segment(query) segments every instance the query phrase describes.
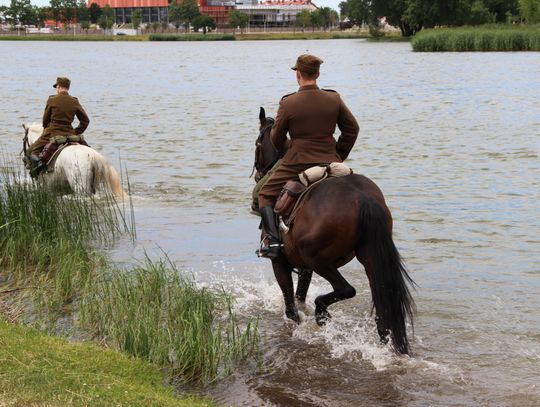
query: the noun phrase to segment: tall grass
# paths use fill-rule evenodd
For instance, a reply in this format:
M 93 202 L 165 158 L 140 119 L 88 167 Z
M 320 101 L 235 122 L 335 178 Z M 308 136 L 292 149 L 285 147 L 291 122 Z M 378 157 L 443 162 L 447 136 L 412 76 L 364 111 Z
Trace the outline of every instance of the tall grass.
M 133 218 L 109 196 L 99 200 L 91 197 L 80 198 L 56 195 L 43 185 L 29 182 L 12 171 L 4 171 L 0 180 L 0 273 L 11 287 L 22 288 L 35 302 L 35 313 L 50 326 L 69 307 L 74 315 L 78 315 L 75 326 L 83 336 L 97 339 L 134 356 L 151 361 L 166 369 L 175 380 L 209 382 L 230 372 L 234 362 L 256 351 L 259 339 L 256 323 L 248 319 L 242 327 L 232 309 L 230 296 L 223 292 L 199 287 L 191 280 L 181 274 L 171 262 L 153 262 L 147 259 L 146 263 L 131 270 L 121 270 L 108 263 L 105 256 L 95 248 L 99 245 L 111 244 L 122 234 L 134 235 Z
M 80 198 L 69 196 L 58 196 L 42 184 L 28 182 L 18 173 L 11 171 L 4 171 L 1 175 L 2 188 L 0 192 L 0 231 L 0 269 L 9 271 L 9 280 L 12 284 L 35 287 L 39 298 L 46 300 L 45 311 L 55 313 L 65 304 L 71 302 L 79 290 L 92 275 L 92 271 L 103 261 L 103 257 L 94 251 L 91 244 L 110 244 L 121 235 L 125 233 L 133 233 L 113 198 L 107 195 L 99 202 L 93 197 Z
M 97 337 L 113 344 L 126 353 L 149 360 L 168 369 L 171 376 L 180 381 L 211 381 L 231 371 L 233 361 L 253 353 L 256 349 L 258 341 L 257 327 L 250 320 L 242 330 L 231 307 L 231 297 L 224 293 L 197 287 L 194 282 L 181 275 L 174 265 L 163 262 L 152 262 L 148 260 L 145 264 L 126 273 L 116 272 L 91 283 L 92 287 L 84 291 L 81 303 L 81 319 Z
M 414 51 L 425 52 L 447 52 L 451 51 L 455 52 L 476 51 L 540 51 L 540 25 L 528 26 L 502 25 L 487 25 L 487 26 L 434 29 L 423 30 L 414 36 L 411 42 Z

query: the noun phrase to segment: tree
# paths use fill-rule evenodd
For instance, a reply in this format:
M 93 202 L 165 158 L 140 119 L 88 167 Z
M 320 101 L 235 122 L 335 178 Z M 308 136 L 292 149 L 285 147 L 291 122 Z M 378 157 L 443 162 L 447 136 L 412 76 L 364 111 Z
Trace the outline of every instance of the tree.
M 494 22 L 495 14 L 490 12 L 490 11 L 482 1 L 483 0 L 475 0 L 471 5 L 469 16 L 467 20 L 467 24 L 474 25 L 479 25 Z
M 58 23 L 61 19 L 61 9 L 62 5 L 61 4 L 62 0 L 50 0 L 50 9 L 49 7 L 51 17 L 55 22 L 55 27 L 58 27 Z
M 342 19 L 345 17 L 347 17 L 351 23 L 359 26 L 372 20 L 371 16 L 370 1 L 368 0 L 347 0 L 339 4 Z
M 535 24 L 540 22 L 540 0 L 519 0 L 519 10 L 520 16 L 524 19 L 527 24 Z
M 169 5 L 168 13 L 169 19 L 169 20 L 175 27 L 177 31 L 177 33 L 179 28 L 182 24 L 182 13 L 180 5 L 179 5 L 174 2 Z
M 305 28 L 310 25 L 310 11 L 306 9 L 305 9 L 296 15 L 296 25 L 300 27 L 302 27 L 302 31 L 305 31 Z
M 187 32 L 192 24 L 194 19 L 201 14 L 197 5 L 196 0 L 184 0 L 180 6 L 180 11 L 181 19 L 185 26 Z
M 8 10 L 8 14 L 14 24 L 30 25 L 35 23 L 36 19 L 35 11 L 31 4 L 30 0 L 12 0 Z
M 96 3 L 92 3 L 89 8 L 90 22 L 93 24 L 97 24 L 98 21 L 101 16 L 102 12 L 102 10 L 100 6 Z M 51 0 L 52 3 L 53 0 Z
M 66 29 L 74 20 L 77 11 L 78 5 L 76 0 L 61 0 L 60 7 L 61 5 L 61 21 L 63 22 Z
M 228 15 L 229 21 L 229 25 L 236 31 L 236 27 L 240 27 L 241 33 L 243 33 L 243 28 L 245 28 L 249 22 L 249 15 L 245 13 L 238 10 L 232 9 L 234 10 L 230 10 Z
M 323 7 L 318 10 L 321 16 L 321 22 L 324 29 L 328 28 L 331 29 L 336 23 L 338 19 L 338 17 L 337 12 L 329 7 Z
M 141 23 L 142 13 L 141 9 L 137 9 L 133 11 L 132 18 L 132 25 L 133 29 L 137 30 L 140 26 Z
M 77 21 L 81 24 L 81 28 L 85 29 L 84 28 L 83 26 L 82 28 L 83 22 L 88 23 L 88 28 L 87 26 L 86 30 L 89 28 L 90 24 L 90 12 L 85 0 L 79 0 L 77 7 L 76 13 L 76 17 Z
M 489 11 L 492 15 L 492 18 L 498 23 L 503 23 L 507 22 L 509 14 L 515 16 L 519 14 L 519 0 L 482 0 L 485 6 Z
M 36 25 L 41 28 L 44 26 L 45 21 L 49 19 L 49 12 L 50 12 L 48 7 L 40 7 L 36 6 L 34 11 L 36 18 Z
M 195 31 L 198 31 L 201 27 L 203 30 L 203 34 L 206 34 L 208 30 L 211 30 L 216 28 L 216 26 L 215 22 L 213 18 L 205 14 L 201 14 L 200 16 L 196 17 L 193 21 L 193 27 Z
M 310 13 L 310 24 L 313 32 L 315 30 L 315 28 L 319 28 L 324 25 L 324 20 L 319 8 L 316 10 Z
M 114 12 L 112 8 L 108 5 L 106 5 L 102 10 L 102 14 L 98 21 L 99 26 L 104 30 L 109 30 L 113 27 L 114 21 Z

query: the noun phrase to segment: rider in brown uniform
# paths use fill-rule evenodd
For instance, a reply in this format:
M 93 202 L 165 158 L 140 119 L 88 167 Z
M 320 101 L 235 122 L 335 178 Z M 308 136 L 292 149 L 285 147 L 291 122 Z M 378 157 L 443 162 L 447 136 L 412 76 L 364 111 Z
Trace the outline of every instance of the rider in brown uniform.
M 89 125 L 89 118 L 77 99 L 69 95 L 70 79 L 63 77 L 58 77 L 56 82 L 53 86 L 57 91 L 57 95 L 53 95 L 48 98 L 43 117 L 43 132 L 39 139 L 31 145 L 31 152 L 30 159 L 34 166 L 32 172 L 35 176 L 46 169 L 46 164 L 49 160 L 57 147 L 53 140 L 55 136 L 81 135 Z M 72 123 L 76 116 L 79 121 L 79 125 L 73 130 Z
M 287 141 L 287 132 L 291 139 L 286 153 L 281 164 L 269 178 L 260 191 L 258 196 L 259 208 L 265 233 L 267 234 L 267 245 L 260 248 L 260 255 L 274 259 L 280 254 L 281 243 L 273 209 L 276 200 L 286 182 L 295 178 L 300 173 L 313 166 L 325 163 L 340 162 L 346 159 L 354 144 L 359 132 L 358 123 L 337 92 L 331 90 L 319 89 L 316 82 L 319 76 L 319 67 L 323 61 L 316 56 L 305 54 L 299 56 L 294 67 L 299 88 L 298 92 L 283 97 L 280 102 L 274 125 L 271 131 L 271 139 L 277 149 L 282 151 Z M 341 132 L 337 142 L 333 135 L 337 124 Z

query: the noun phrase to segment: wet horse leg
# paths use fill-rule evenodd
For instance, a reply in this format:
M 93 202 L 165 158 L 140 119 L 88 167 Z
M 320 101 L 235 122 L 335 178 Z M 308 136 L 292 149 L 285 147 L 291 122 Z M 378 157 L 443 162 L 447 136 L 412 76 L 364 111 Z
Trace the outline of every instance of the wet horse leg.
M 317 274 L 326 279 L 331 284 L 334 291 L 324 295 L 318 296 L 315 301 L 315 315 L 317 324 L 321 326 L 325 324 L 327 320 L 329 320 L 331 316 L 327 309 L 332 304 L 342 300 L 351 298 L 356 295 L 356 291 L 344 278 L 336 268 L 328 268 L 330 269 L 316 270 Z
M 294 299 L 294 288 L 292 274 L 293 268 L 282 255 L 277 258 L 272 260 L 272 264 L 275 277 L 280 287 L 284 297 L 285 307 L 285 312 L 287 317 L 297 323 L 300 323 L 300 319 Z
M 295 296 L 298 301 L 302 303 L 305 303 L 307 292 L 309 288 L 313 274 L 312 270 L 304 269 L 298 269 L 298 279 L 296 291 Z

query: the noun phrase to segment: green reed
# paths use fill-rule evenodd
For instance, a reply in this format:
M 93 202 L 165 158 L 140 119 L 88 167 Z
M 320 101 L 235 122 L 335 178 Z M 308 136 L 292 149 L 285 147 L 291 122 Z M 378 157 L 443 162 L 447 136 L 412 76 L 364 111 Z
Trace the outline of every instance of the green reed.
M 242 330 L 232 309 L 230 296 L 223 292 L 197 287 L 193 281 L 181 275 L 171 262 L 151 262 L 148 258 L 145 264 L 127 272 L 114 272 L 90 282 L 83 294 L 80 307 L 82 323 L 100 339 L 112 344 L 126 353 L 149 360 L 167 369 L 172 377 L 179 381 L 197 381 L 208 382 L 230 372 L 234 361 L 253 353 L 257 347 L 259 339 L 256 324 L 249 320 Z
M 25 180 L 20 174 L 12 171 L 5 171 L 1 173 L 0 208 L 0 225 L 4 225 L 0 230 L 0 267 L 3 272 L 8 271 L 9 281 L 15 285 L 36 287 L 37 298 L 46 299 L 46 311 L 58 311 L 62 305 L 69 302 L 75 297 L 80 285 L 90 278 L 93 270 L 103 257 L 91 250 L 91 245 L 111 243 L 124 233 L 132 233 L 129 224 L 124 221 L 125 217 L 119 216 L 120 210 L 113 197 L 107 195 L 98 202 L 94 197 L 77 198 L 72 196 L 59 196 L 43 185 Z
M 194 282 L 182 276 L 171 263 L 147 261 L 144 265 L 130 270 L 121 270 L 112 266 L 96 248 L 100 245 L 109 245 L 122 235 L 135 235 L 132 201 L 128 207 L 132 214 L 126 214 L 125 202 L 121 208 L 111 195 L 100 199 L 88 197 L 59 196 L 39 183 L 30 182 L 12 171 L 4 171 L 0 177 L 0 273 L 7 282 L 3 288 L 22 288 L 31 301 L 24 301 L 27 306 L 32 305 L 32 314 L 37 317 L 35 324 L 53 328 L 59 316 L 67 311 L 76 316 L 74 328 L 84 336 L 90 336 L 137 357 L 149 360 L 167 369 L 175 380 L 209 382 L 230 372 L 235 361 L 255 352 L 259 341 L 256 323 L 250 320 L 241 325 L 232 309 L 230 296 L 220 291 L 197 287 Z
M 488 25 L 484 26 L 437 29 L 431 29 L 423 30 L 414 36 L 411 42 L 414 51 L 425 52 L 446 52 L 491 51 L 540 51 L 540 25 L 527 26 L 515 25 Z

